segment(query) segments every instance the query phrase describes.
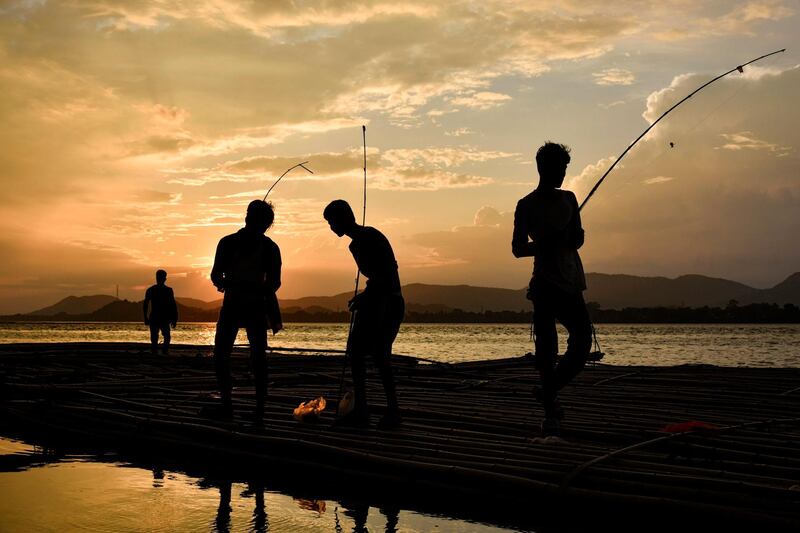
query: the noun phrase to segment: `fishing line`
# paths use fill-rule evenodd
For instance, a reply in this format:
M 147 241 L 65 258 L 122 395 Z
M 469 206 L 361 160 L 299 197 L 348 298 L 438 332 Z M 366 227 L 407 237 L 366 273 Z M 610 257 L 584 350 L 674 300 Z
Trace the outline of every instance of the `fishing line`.
M 657 162 L 667 154 L 679 149 L 681 145 L 680 140 L 693 132 L 721 108 L 735 98 L 744 89 L 745 85 L 740 83 L 739 87 L 730 92 L 728 96 L 715 106 L 692 125 L 681 133 L 672 137 L 667 145 L 666 138 L 664 146 L 650 159 L 641 165 L 644 168 L 650 168 Z M 617 194 L 633 184 L 641 182 L 630 180 L 619 182 L 619 186 L 614 190 Z M 676 138 L 679 141 L 673 143 Z M 623 164 L 620 168 L 624 168 Z
M 733 90 L 727 97 L 705 114 L 691 126 L 675 137 L 675 138 L 679 140 L 695 131 L 698 127 L 704 123 L 721 108 L 737 96 L 744 89 L 745 85 L 742 82 L 739 87 Z M 644 164 L 643 167 L 648 167 L 667 153 L 675 149 L 674 147 L 681 145 L 678 143 L 673 143 L 670 140 L 670 148 L 662 148 L 660 152 L 652 159 Z
M 638 136 L 617 158 L 596 183 L 579 206 L 580 212 L 608 175 L 628 152 L 662 120 L 671 112 L 683 103 L 708 86 L 734 72 L 744 73 L 744 67 L 771 56 L 784 52 L 784 48 L 763 55 L 735 67 L 703 84 L 674 104 L 663 113 Z M 739 88 L 730 96 L 713 108 L 688 130 L 683 134 L 686 135 L 692 132 L 710 116 L 739 93 L 745 84 L 741 84 Z M 593 322 L 592 323 L 593 350 L 602 357 Z M 654 157 L 648 164 L 649 165 L 665 153 L 667 149 L 663 148 L 661 153 Z M 674 143 L 670 140 L 670 151 L 675 147 Z M 623 187 L 627 185 L 624 181 Z
M 687 136 L 693 132 L 704 123 L 721 108 L 739 95 L 746 86 L 744 83 L 739 83 L 737 88 L 733 90 L 722 100 L 715 106 L 706 113 L 690 127 L 686 129 L 681 133 L 673 137 L 673 139 L 680 139 Z M 680 147 L 680 143 L 673 143 L 671 139 L 668 144 L 669 148 L 665 146 L 654 156 L 649 160 L 640 166 L 648 168 L 661 159 L 666 154 Z M 622 181 L 616 191 L 618 193 L 637 181 Z M 766 57 L 784 51 L 781 50 L 761 57 Z M 581 205 L 581 209 L 588 200 L 588 196 Z
M 734 72 L 743 73 L 746 66 L 773 55 L 784 52 L 786 49 L 780 49 L 758 57 L 735 67 L 703 84 L 673 105 L 662 114 L 639 135 L 620 155 L 609 168 L 595 184 L 579 207 L 581 211 L 608 175 L 628 152 L 652 129 L 671 112 L 683 103 L 702 90 L 706 87 Z

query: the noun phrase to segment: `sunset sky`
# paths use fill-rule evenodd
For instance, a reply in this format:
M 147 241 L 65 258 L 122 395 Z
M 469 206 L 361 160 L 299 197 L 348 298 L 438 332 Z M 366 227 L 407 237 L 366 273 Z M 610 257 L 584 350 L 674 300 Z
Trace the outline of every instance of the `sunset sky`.
M 241 227 L 246 203 L 262 195 L 282 171 L 304 159 L 316 174 L 292 173 L 271 193 L 277 221 L 268 234 L 280 245 L 285 266 L 281 298 L 338 293 L 352 286 L 355 268 L 346 244 L 331 233 L 321 215 L 326 202 L 342 197 L 361 209 L 361 124 L 367 125 L 369 183 L 367 223 L 381 229 L 394 245 L 403 281 L 521 288 L 528 282 L 531 261 L 514 259 L 510 251 L 512 213 L 517 200 L 536 186 L 535 149 L 547 139 L 570 144 L 573 156 L 565 185 L 581 199 L 611 161 L 661 112 L 710 78 L 757 56 L 784 47 L 788 50 L 712 85 L 675 111 L 626 157 L 582 213 L 587 242 L 581 252 L 587 272 L 672 276 L 693 273 L 724 277 L 764 288 L 800 269 L 800 55 L 800 4 L 795 1 L 541 1 L 223 1 L 8 0 L 0 2 L 0 313 L 30 311 L 68 295 L 111 294 L 118 283 L 121 297 L 140 300 L 156 268 L 166 268 L 177 296 L 217 299 L 208 277 L 217 240 Z

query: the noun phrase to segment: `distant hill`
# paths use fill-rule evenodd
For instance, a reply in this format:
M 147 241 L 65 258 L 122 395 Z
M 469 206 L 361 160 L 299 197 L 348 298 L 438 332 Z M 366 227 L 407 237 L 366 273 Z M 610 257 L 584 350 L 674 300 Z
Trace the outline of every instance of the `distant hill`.
M 520 310 L 529 308 L 529 303 L 525 298 L 525 290 L 519 290 L 499 288 L 478 287 L 466 285 L 432 285 L 415 283 L 403 286 L 403 294 L 406 301 L 407 307 L 418 306 L 428 312 L 445 311 L 449 309 L 460 309 L 468 311 L 497 310 Z M 348 301 L 352 298 L 353 292 L 349 291 L 332 296 L 314 297 L 307 297 L 291 300 L 281 300 L 281 305 L 287 308 L 304 308 L 317 307 L 337 311 L 346 310 Z
M 794 274 L 771 289 L 757 289 L 738 282 L 698 275 L 686 275 L 675 278 L 657 277 L 645 277 L 617 274 L 588 273 L 585 301 L 598 302 L 602 308 L 611 309 L 657 307 L 683 307 L 726 306 L 732 299 L 744 303 L 793 303 L 800 306 L 800 273 Z M 466 285 L 444 285 L 410 284 L 403 287 L 403 293 L 409 310 L 415 305 L 440 307 L 427 312 L 432 312 L 456 309 L 473 312 L 488 311 L 511 311 L 528 310 L 531 304 L 526 298 L 526 288 L 512 289 L 478 287 Z M 306 309 L 312 307 L 325 308 L 334 311 L 347 310 L 347 302 L 352 296 L 351 291 L 332 296 L 312 297 L 281 301 L 282 306 Z
M 80 317 L 81 320 L 92 321 L 143 321 L 142 302 L 140 301 L 117 300 L 93 312 Z M 178 309 L 179 321 L 184 322 L 212 322 L 217 320 L 218 316 L 218 308 L 208 309 L 200 309 L 192 307 L 188 307 L 179 302 L 177 304 Z
M 732 299 L 736 299 L 757 290 L 744 284 L 728 280 L 697 275 L 684 275 L 673 279 L 664 277 L 642 277 L 618 274 L 589 273 L 587 277 L 587 290 L 585 294 L 585 300 L 599 303 L 605 309 L 620 309 L 626 307 L 672 307 L 679 306 L 692 307 L 725 305 Z
M 698 275 L 686 275 L 674 278 L 592 273 L 587 275 L 586 302 L 597 302 L 603 309 L 648 308 L 664 307 L 668 308 L 725 307 L 732 299 L 743 305 L 754 303 L 794 304 L 800 306 L 800 272 L 791 275 L 786 280 L 769 289 L 757 289 L 738 282 Z M 434 285 L 415 283 L 403 287 L 407 311 L 418 313 L 438 313 L 459 310 L 472 313 L 510 311 L 528 311 L 530 307 L 525 288 L 515 289 L 480 287 L 465 285 Z M 68 297 L 53 305 L 26 315 L 16 315 L 4 318 L 12 320 L 33 319 L 100 320 L 141 320 L 141 302 L 131 302 L 104 295 L 78 297 Z M 280 300 L 285 314 L 302 313 L 346 312 L 348 300 L 353 296 L 351 291 L 335 295 Z M 180 321 L 216 321 L 221 300 L 209 302 L 190 298 L 178 298 Z
M 176 297 L 176 302 L 185 306 L 188 307 L 205 310 L 215 310 L 222 306 L 222 298 L 209 302 L 193 298 L 181 297 Z
M 51 316 L 60 314 L 75 315 L 89 314 L 117 300 L 114 296 L 106 295 L 94 295 L 90 296 L 69 296 L 50 306 L 28 313 L 32 316 Z
M 793 274 L 783 281 L 772 288 L 768 289 L 753 289 L 749 292 L 735 298 L 742 303 L 761 303 L 765 302 L 781 304 L 792 303 L 796 305 L 800 305 L 800 271 Z
M 658 307 L 683 307 L 726 306 L 732 299 L 744 303 L 791 303 L 800 306 L 800 273 L 793 274 L 771 289 L 757 289 L 735 281 L 698 275 L 684 275 L 676 278 L 656 277 L 645 277 L 617 274 L 588 273 L 585 301 L 597 302 L 602 308 L 610 309 Z M 402 290 L 408 306 L 435 306 L 440 309 L 429 309 L 429 312 L 457 309 L 474 312 L 487 311 L 514 311 L 530 309 L 530 303 L 526 298 L 526 288 L 512 289 L 478 287 L 466 285 L 431 285 L 418 283 L 404 286 Z M 282 306 L 302 308 L 317 307 L 338 311 L 345 310 L 352 293 L 348 291 L 333 296 L 311 297 L 281 301 Z

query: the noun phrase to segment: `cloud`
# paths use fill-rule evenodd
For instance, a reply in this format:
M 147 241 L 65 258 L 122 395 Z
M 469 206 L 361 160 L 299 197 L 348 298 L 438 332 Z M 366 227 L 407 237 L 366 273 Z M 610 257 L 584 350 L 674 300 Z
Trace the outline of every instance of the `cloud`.
M 379 173 L 376 182 L 376 188 L 384 190 L 431 191 L 436 191 L 444 189 L 453 189 L 474 187 L 486 185 L 492 183 L 493 179 L 488 177 L 463 173 L 437 170 L 411 169 L 398 169 L 393 171 Z
M 591 74 L 594 78 L 594 83 L 598 85 L 631 85 L 635 80 L 634 74 L 629 70 L 617 68 L 610 68 Z
M 619 100 L 604 104 L 602 103 L 598 104 L 598 106 L 604 109 L 608 109 L 622 105 L 626 103 L 624 100 Z
M 520 155 L 508 152 L 479 150 L 471 147 L 456 148 L 391 149 L 384 151 L 373 148 L 368 150 L 367 163 L 370 173 L 370 187 L 382 190 L 438 190 L 446 188 L 459 188 L 484 185 L 494 181 L 489 177 L 455 171 L 473 164 L 514 157 Z M 216 182 L 245 183 L 256 180 L 264 182 L 266 176 L 270 177 L 267 182 L 276 178 L 288 168 L 301 161 L 301 157 L 273 156 L 255 156 L 236 160 L 230 160 L 210 168 L 182 169 L 178 172 L 172 172 L 170 182 L 193 186 L 200 186 Z M 313 176 L 298 170 L 285 179 L 291 181 L 318 181 L 348 179 L 361 172 L 363 165 L 363 155 L 361 149 L 353 149 L 343 152 L 327 152 L 301 156 L 309 162 L 307 166 L 313 171 Z M 229 194 L 221 198 L 235 197 Z
M 590 164 L 585 166 L 578 175 L 565 177 L 565 188 L 586 194 L 590 189 L 609 168 L 617 158 L 613 155 L 600 160 L 594 164 Z M 624 166 L 620 163 L 617 167 L 621 169 Z
M 454 98 L 450 98 L 449 101 L 452 105 L 481 110 L 486 110 L 501 105 L 507 101 L 511 100 L 511 96 L 505 94 L 485 91 L 482 91 Z
M 484 226 L 501 226 L 507 218 L 499 211 L 493 207 L 489 206 L 482 206 L 475 215 L 473 225 L 477 227 Z
M 174 193 L 155 190 L 141 190 L 134 193 L 130 198 L 131 201 L 164 204 L 179 204 L 183 196 L 181 193 Z
M 728 11 L 712 16 L 700 16 L 690 17 L 688 24 L 681 27 L 670 27 L 653 33 L 657 38 L 667 41 L 706 38 L 711 35 L 715 36 L 730 35 L 751 36 L 755 35 L 754 27 L 766 21 L 775 21 L 787 18 L 794 14 L 795 10 L 787 6 L 785 1 L 777 0 L 757 0 L 738 3 L 726 3 L 725 7 L 731 7 Z
M 800 145 L 800 134 L 794 125 L 800 122 L 800 110 L 786 105 L 800 89 L 800 68 L 791 68 L 773 77 L 724 79 L 723 95 L 737 89 L 737 99 L 709 115 L 709 119 L 687 128 L 687 117 L 707 114 L 719 105 L 712 96 L 704 98 L 698 93 L 682 120 L 662 122 L 614 169 L 581 214 L 587 239 L 581 253 L 586 271 L 674 276 L 689 273 L 701 273 L 767 286 L 800 269 L 800 251 L 794 242 L 800 230 L 800 184 L 797 180 L 800 160 L 792 147 Z M 475 213 L 473 221 L 448 230 L 417 233 L 407 237 L 409 261 L 413 266 L 413 275 L 440 282 L 449 280 L 512 287 L 525 285 L 531 262 L 515 260 L 509 253 L 513 213 L 485 205 Z M 658 91 L 648 99 L 646 113 L 660 114 L 678 95 L 687 94 L 706 78 L 691 74 L 676 78 L 666 92 Z M 587 166 L 567 179 L 566 187 L 576 192 L 579 202 L 615 159 L 609 156 Z M 679 141 L 670 149 L 664 139 Z
M 674 177 L 661 176 L 655 176 L 657 177 L 648 178 L 642 181 L 644 184 L 649 185 L 660 184 L 668 182 L 674 180 Z
M 724 133 L 720 134 L 727 142 L 717 148 L 725 150 L 732 150 L 736 151 L 743 150 L 761 150 L 773 153 L 779 157 L 788 156 L 794 149 L 789 146 L 783 146 L 755 138 L 754 134 L 749 131 L 743 131 L 741 132 L 728 134 Z
M 511 236 L 513 224 L 513 213 L 501 211 L 491 206 L 483 206 L 475 213 L 473 224 L 456 226 L 449 230 L 413 234 L 406 239 L 405 243 L 409 248 L 406 258 L 406 270 L 411 276 L 422 277 L 430 282 L 447 283 L 459 282 L 494 286 L 515 287 L 524 286 L 530 275 L 530 260 L 516 260 L 511 253 Z
M 476 133 L 472 129 L 465 127 L 457 128 L 453 130 L 448 131 L 444 132 L 445 136 L 459 137 Z
M 742 76 L 720 79 L 717 94 L 736 94 L 736 99 L 720 107 L 713 94 L 699 93 L 685 104 L 684 112 L 660 123 L 609 176 L 582 214 L 587 230 L 587 243 L 582 255 L 589 270 L 671 275 L 693 272 L 730 277 L 759 284 L 775 283 L 775 276 L 786 276 L 800 268 L 800 253 L 790 240 L 800 229 L 800 184 L 795 180 L 800 164 L 794 147 L 800 145 L 800 137 L 794 125 L 800 120 L 800 112 L 785 104 L 800 90 L 800 68 L 795 67 L 774 75 L 747 78 Z M 706 76 L 686 75 L 675 78 L 668 88 L 650 94 L 644 116 L 650 121 L 706 80 Z M 584 169 L 581 179 L 572 181 L 580 197 L 607 166 L 606 160 Z M 675 148 L 669 148 L 667 140 L 675 140 Z M 653 184 L 666 184 L 670 186 L 653 189 Z M 708 117 L 698 123 L 693 117 Z
M 0 313 L 10 313 L 30 311 L 51 304 L 67 295 L 114 294 L 115 286 L 120 285 L 120 297 L 141 299 L 144 293 L 137 287 L 150 286 L 157 265 L 148 266 L 138 262 L 126 252 L 93 243 L 66 243 L 36 239 L 19 240 L 6 237 L 0 241 L 0 252 L 5 257 L 15 257 L 14 263 L 5 262 L 0 268 Z M 213 291 L 208 284 L 207 272 L 199 272 L 191 268 L 166 265 L 170 275 L 170 284 L 181 293 L 190 293 L 213 298 Z M 54 256 L 58 258 L 57 267 L 53 263 Z
M 651 60 L 651 34 L 669 30 L 678 11 L 692 34 L 677 36 L 693 45 L 700 34 L 709 42 L 703 51 L 723 49 L 729 41 L 711 39 L 719 27 L 728 35 L 767 34 L 764 28 L 780 32 L 794 6 L 777 2 L 609 2 L 568 0 L 557 5 L 542 1 L 308 1 L 238 2 L 231 0 L 170 1 L 76 0 L 68 2 L 5 2 L 0 20 L 0 170 L 0 233 L 19 243 L 56 241 L 90 249 L 104 244 L 111 252 L 124 242 L 126 255 L 138 266 L 164 262 L 205 268 L 219 235 L 240 226 L 243 206 L 292 163 L 311 158 L 315 175 L 292 174 L 276 191 L 281 217 L 273 231 L 285 241 L 288 261 L 312 272 L 347 256 L 343 244 L 328 245 L 317 213 L 324 199 L 355 193 L 362 164 L 353 138 L 364 123 L 381 139 L 369 153 L 370 188 L 376 192 L 377 220 L 409 218 L 405 211 L 433 212 L 427 230 L 463 224 L 465 234 L 493 230 L 491 223 L 473 227 L 468 224 L 479 204 L 500 205 L 498 187 L 510 187 L 520 171 L 516 142 L 497 134 L 492 124 L 526 107 L 535 91 L 563 83 L 563 73 L 577 72 L 580 80 L 605 68 L 596 66 L 603 55 L 641 46 L 642 56 L 628 55 L 630 61 Z M 663 157 L 649 144 L 637 147 L 611 177 L 652 194 L 695 180 L 698 167 L 673 167 L 670 158 L 693 151 L 692 143 L 709 149 L 693 159 L 704 173 L 737 161 L 734 177 L 752 160 L 779 176 L 794 176 L 795 137 L 744 116 L 742 111 L 715 114 L 715 128 L 698 127 L 703 139 L 659 127 L 653 136 L 674 135 L 679 142 L 675 152 Z M 783 88 L 785 72 L 751 67 L 740 78 L 744 101 L 768 120 L 780 121 L 760 104 L 792 99 Z M 691 75 L 647 100 L 654 113 L 686 92 L 685 80 L 700 84 L 709 77 Z M 577 189 L 588 187 L 607 162 L 590 165 L 568 181 Z M 431 261 L 417 254 L 417 264 L 466 264 L 445 245 Z M 659 159 L 641 176 L 631 174 L 639 150 Z M 643 178 L 674 175 L 675 181 L 663 187 L 644 187 Z M 416 216 L 397 229 L 398 235 L 419 233 L 422 226 Z M 768 197 L 790 199 L 791 182 L 785 180 Z M 484 143 L 479 146 L 454 146 L 463 137 Z M 45 244 L 27 250 L 51 258 Z M 642 87 L 650 69 L 636 69 Z M 309 243 L 321 246 L 321 256 L 310 254 Z M 9 257 L 8 265 L 25 264 L 26 258 Z M 707 101 L 705 91 L 685 108 Z M 600 192 L 615 194 L 613 179 Z M 497 220 L 485 209 L 479 221 Z
M 363 2 L 341 1 L 336 2 L 318 1 L 304 9 L 298 9 L 293 2 L 285 1 L 255 2 L 249 3 L 226 0 L 209 0 L 158 2 L 120 2 L 112 0 L 93 0 L 74 2 L 101 27 L 114 31 L 161 30 L 179 22 L 191 19 L 212 29 L 241 28 L 265 37 L 285 37 L 288 30 L 307 27 L 336 27 L 367 22 L 371 19 L 390 16 L 409 15 L 424 17 L 434 16 L 438 11 L 436 6 L 422 2 L 393 2 L 379 1 Z

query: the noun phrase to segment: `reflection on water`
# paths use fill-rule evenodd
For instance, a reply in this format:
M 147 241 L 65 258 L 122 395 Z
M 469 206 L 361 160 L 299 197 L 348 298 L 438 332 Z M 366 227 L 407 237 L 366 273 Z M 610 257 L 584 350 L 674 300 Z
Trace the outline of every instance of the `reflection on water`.
M 775 367 L 800 366 L 800 324 L 775 325 L 771 324 L 598 324 L 597 334 L 608 363 L 619 365 L 646 365 L 711 364 L 723 366 Z M 420 356 L 447 362 L 455 362 L 518 356 L 532 350 L 528 324 L 403 324 L 394 348 L 397 353 Z M 150 334 L 142 324 L 134 323 L 46 323 L 0 324 L 0 343 L 27 342 L 148 342 Z M 286 329 L 270 340 L 272 345 L 289 348 L 341 349 L 346 345 L 347 324 L 317 324 L 295 323 L 286 325 Z M 213 343 L 214 323 L 180 324 L 173 334 L 173 343 L 208 346 L 208 354 Z M 566 332 L 560 328 L 561 351 L 565 349 Z M 239 344 L 247 343 L 244 333 L 240 331 Z
M 247 483 L 247 488 L 240 494 L 242 498 L 253 498 L 254 502 L 251 520 L 248 525 L 250 530 L 257 533 L 266 533 L 269 529 L 265 501 L 265 489 L 262 481 L 252 481 Z M 212 530 L 221 533 L 227 533 L 231 531 L 231 514 L 233 510 L 231 503 L 231 497 L 234 484 L 229 480 L 218 480 L 216 484 L 219 492 L 219 502 L 215 519 Z M 213 486 L 213 484 L 206 483 L 206 486 Z
M 196 477 L 179 472 L 153 467 L 146 468 L 122 461 L 118 456 L 101 457 L 64 455 L 0 436 L 0 531 L 64 531 L 81 530 L 119 532 L 126 531 L 307 532 L 381 532 L 416 531 L 489 532 L 509 530 L 477 523 L 386 507 L 375 508 L 362 501 L 338 501 L 305 499 L 270 490 L 263 480 L 233 480 L 217 476 Z

